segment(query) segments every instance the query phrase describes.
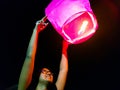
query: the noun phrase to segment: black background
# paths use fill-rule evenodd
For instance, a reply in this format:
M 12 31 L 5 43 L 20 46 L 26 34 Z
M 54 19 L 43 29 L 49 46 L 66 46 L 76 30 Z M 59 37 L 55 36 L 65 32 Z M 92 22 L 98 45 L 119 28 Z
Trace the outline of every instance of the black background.
M 81 90 L 93 89 L 98 90 L 109 90 L 107 89 L 116 90 L 120 90 L 120 36 L 120 1 L 118 0 L 90 0 L 91 6 L 96 16 L 98 21 L 99 27 L 97 31 L 93 37 L 87 41 L 81 44 L 74 45 L 70 45 L 68 49 L 69 69 L 69 71 L 66 85 L 65 90 L 76 90 L 74 89 Z M 3 90 L 17 84 L 22 66 L 26 53 L 27 48 L 33 29 L 35 25 L 36 21 L 40 19 L 45 15 L 44 12 L 45 7 L 49 4 L 50 0 L 15 0 L 17 1 L 9 0 L 3 0 L 5 1 L 1 1 L 0 5 L 2 10 L 1 11 L 1 31 L 0 35 L 1 39 L 0 42 L 1 46 L 0 48 L 1 52 L 0 67 L 0 90 Z M 61 56 L 62 41 L 62 37 L 54 30 L 51 24 L 49 24 L 49 26 L 44 31 L 40 33 L 39 38 L 38 47 L 36 56 L 35 69 L 33 77 L 36 78 L 37 75 L 38 77 L 39 70 L 40 68 L 45 67 L 51 68 L 55 76 L 55 80 L 56 80 L 59 68 L 59 63 Z

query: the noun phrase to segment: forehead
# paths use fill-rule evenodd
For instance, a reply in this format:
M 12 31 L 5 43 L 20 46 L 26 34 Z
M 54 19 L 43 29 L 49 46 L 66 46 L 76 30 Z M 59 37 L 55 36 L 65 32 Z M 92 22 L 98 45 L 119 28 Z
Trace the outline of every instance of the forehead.
M 43 68 L 42 70 L 49 71 L 51 71 L 47 68 Z

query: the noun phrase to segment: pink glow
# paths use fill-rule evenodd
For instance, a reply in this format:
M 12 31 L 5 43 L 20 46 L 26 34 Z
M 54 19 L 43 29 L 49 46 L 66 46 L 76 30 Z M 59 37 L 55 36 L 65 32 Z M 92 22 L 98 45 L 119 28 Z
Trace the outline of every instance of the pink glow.
M 97 21 L 94 15 L 90 6 L 89 0 L 52 0 L 52 1 L 47 7 L 45 10 L 45 13 L 48 19 L 52 24 L 56 31 L 67 41 L 74 44 L 81 43 L 89 39 L 95 32 L 97 28 Z

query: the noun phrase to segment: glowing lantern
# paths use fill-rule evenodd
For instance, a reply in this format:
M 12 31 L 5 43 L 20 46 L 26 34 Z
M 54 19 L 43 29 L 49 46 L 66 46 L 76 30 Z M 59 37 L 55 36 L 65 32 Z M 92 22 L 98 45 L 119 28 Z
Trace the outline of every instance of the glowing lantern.
M 45 13 L 48 19 L 51 23 L 57 32 L 67 41 L 73 44 L 76 44 L 81 43 L 87 40 L 94 34 L 97 29 L 97 22 L 96 17 L 95 17 L 93 12 L 90 6 L 89 0 L 52 0 L 50 4 L 49 4 L 45 10 Z

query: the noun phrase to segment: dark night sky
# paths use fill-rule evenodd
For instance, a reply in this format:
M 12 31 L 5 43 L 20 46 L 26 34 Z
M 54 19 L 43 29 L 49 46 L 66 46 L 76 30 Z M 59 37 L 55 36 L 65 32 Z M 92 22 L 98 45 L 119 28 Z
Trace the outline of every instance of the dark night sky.
M 99 27 L 96 33 L 92 38 L 85 42 L 81 44 L 73 45 L 69 46 L 68 51 L 69 66 L 69 70 L 68 77 L 66 85 L 65 90 L 76 90 L 74 89 L 81 90 L 91 89 L 100 90 L 109 90 L 107 89 L 116 90 L 120 90 L 120 54 L 120 36 L 120 1 L 118 0 L 90 0 L 91 6 L 98 20 L 99 26 Z M 51 0 L 20 0 L 12 1 L 14 0 L 9 1 L 5 0 L 0 4 L 2 7 L 2 16 L 1 16 L 3 21 L 1 37 L 2 38 L 1 43 L 1 55 L 0 72 L 1 70 L 0 79 L 0 90 L 2 90 L 18 83 L 19 76 L 22 66 L 25 57 L 28 44 L 36 21 L 40 19 L 45 15 L 44 12 L 45 7 L 47 6 L 50 1 Z M 38 74 L 40 68 L 45 67 L 43 66 L 48 67 L 52 69 L 55 74 L 55 81 L 56 79 L 59 67 L 59 63 L 61 56 L 62 41 L 62 37 L 53 29 L 52 25 L 48 24 L 50 25 L 41 33 L 40 33 L 37 53 L 36 56 L 35 69 L 33 77 L 35 78 L 36 74 Z

